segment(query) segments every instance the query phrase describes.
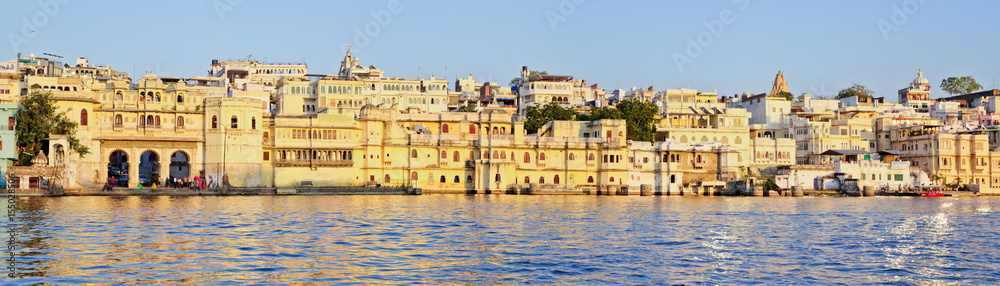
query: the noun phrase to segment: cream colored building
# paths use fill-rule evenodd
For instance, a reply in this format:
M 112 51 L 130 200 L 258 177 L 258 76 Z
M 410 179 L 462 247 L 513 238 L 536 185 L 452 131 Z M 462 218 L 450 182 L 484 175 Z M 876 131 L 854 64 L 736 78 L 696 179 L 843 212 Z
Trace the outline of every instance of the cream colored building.
M 752 158 L 750 136 L 750 130 L 747 124 L 749 119 L 747 112 L 743 109 L 737 108 L 693 107 L 672 107 L 662 114 L 657 124 L 656 141 L 665 141 L 670 139 L 682 144 L 702 144 L 716 142 L 726 145 L 735 147 L 737 152 L 736 157 L 737 166 L 751 167 Z

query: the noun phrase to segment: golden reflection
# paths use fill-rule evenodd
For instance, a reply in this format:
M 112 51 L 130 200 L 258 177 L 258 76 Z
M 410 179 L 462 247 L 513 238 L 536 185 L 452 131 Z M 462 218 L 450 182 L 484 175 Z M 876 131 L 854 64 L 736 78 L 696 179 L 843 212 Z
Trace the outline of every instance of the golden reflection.
M 28 198 L 20 200 L 22 243 L 26 277 L 74 277 L 90 283 L 213 284 L 221 281 L 308 284 L 385 284 L 408 283 L 437 284 L 654 284 L 666 281 L 701 281 L 713 284 L 744 284 L 776 275 L 820 276 L 830 282 L 847 283 L 860 280 L 938 282 L 957 275 L 942 269 L 961 267 L 964 262 L 953 260 L 957 248 L 977 246 L 982 238 L 965 236 L 969 224 L 991 220 L 988 215 L 997 200 L 959 200 L 794 198 L 583 196 L 428 195 L 415 196 L 127 197 L 84 197 Z M 839 271 L 840 265 L 872 266 L 881 267 L 861 272 L 901 270 L 886 278 Z M 803 267 L 818 261 L 836 265 Z

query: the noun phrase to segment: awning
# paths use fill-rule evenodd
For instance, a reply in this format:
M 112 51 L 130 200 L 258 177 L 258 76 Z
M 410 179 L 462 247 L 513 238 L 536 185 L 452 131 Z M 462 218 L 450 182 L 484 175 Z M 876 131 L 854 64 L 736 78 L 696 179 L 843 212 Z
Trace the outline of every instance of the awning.
M 883 155 L 905 155 L 908 153 L 904 152 L 895 150 L 881 150 L 883 151 L 879 151 L 878 154 Z
M 838 156 L 843 155 L 860 155 L 869 154 L 872 152 L 860 150 L 836 150 L 832 149 L 824 152 L 819 155 L 834 155 Z

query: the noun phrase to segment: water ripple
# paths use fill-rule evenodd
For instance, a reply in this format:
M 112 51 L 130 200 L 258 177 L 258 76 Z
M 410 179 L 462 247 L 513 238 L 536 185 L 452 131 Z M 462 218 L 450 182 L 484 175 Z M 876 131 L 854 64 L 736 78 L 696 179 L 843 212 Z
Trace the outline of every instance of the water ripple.
M 849 198 L 720 198 L 551 196 L 428 196 L 234 197 L 72 197 L 20 199 L 17 219 L 19 278 L 5 282 L 65 284 L 483 284 L 569 284 L 573 285 L 658 284 L 681 285 L 724 284 L 889 284 L 1000 284 L 1000 234 L 995 227 L 999 199 Z

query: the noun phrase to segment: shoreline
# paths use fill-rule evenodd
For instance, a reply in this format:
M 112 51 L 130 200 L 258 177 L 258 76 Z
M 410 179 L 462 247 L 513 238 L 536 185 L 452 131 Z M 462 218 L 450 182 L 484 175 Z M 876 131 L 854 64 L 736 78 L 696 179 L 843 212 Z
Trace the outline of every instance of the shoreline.
M 573 195 L 596 196 L 667 196 L 690 197 L 792 197 L 786 192 L 781 193 L 775 192 L 753 196 L 734 194 L 715 194 L 675 193 L 667 194 L 658 192 L 652 193 L 641 193 L 637 191 L 613 192 L 568 191 L 558 192 L 526 192 L 504 191 L 500 192 L 488 191 L 475 191 L 457 192 L 449 190 L 424 190 L 419 188 L 403 187 L 311 187 L 285 188 L 263 188 L 216 188 L 195 190 L 188 188 L 163 188 L 155 189 L 117 188 L 110 191 L 105 191 L 99 188 L 72 189 L 58 190 L 30 189 L 15 189 L 14 195 L 21 197 L 99 196 L 284 196 L 295 195 L 299 196 L 322 195 L 398 195 L 449 194 L 484 195 L 496 194 L 501 195 Z M 844 196 L 831 191 L 811 191 L 803 191 L 802 197 L 861 197 L 863 196 Z M 951 198 L 960 197 L 985 197 L 996 196 L 1000 194 L 989 194 L 965 192 L 949 192 Z M 875 195 L 881 197 L 891 197 L 893 196 Z

